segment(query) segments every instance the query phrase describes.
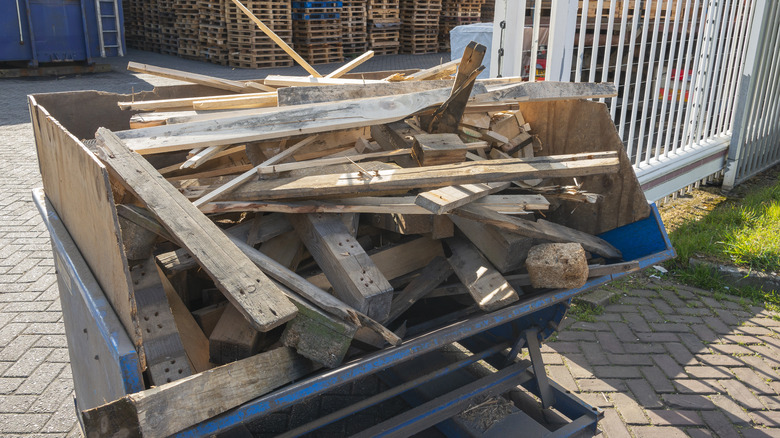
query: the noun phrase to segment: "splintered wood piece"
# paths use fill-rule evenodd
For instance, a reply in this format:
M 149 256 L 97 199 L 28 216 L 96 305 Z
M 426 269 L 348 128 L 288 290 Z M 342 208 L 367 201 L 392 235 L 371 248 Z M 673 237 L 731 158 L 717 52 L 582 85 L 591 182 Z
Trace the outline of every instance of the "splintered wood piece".
M 315 77 L 319 78 L 323 77 L 282 39 L 268 27 L 247 8 L 238 0 L 232 0 L 235 5 L 260 28 L 260 30 L 264 33 L 308 72 Z
M 485 142 L 464 143 L 457 134 L 446 134 L 418 134 L 414 136 L 414 142 L 412 148 L 412 156 L 420 166 L 425 166 L 458 163 L 464 161 L 466 156 L 466 152 L 475 149 L 486 149 L 489 145 Z
M 172 69 L 143 64 L 132 61 L 128 63 L 127 70 L 142 73 L 203 85 L 214 88 L 241 93 L 248 92 L 255 92 L 256 88 L 247 86 L 244 82 L 230 80 Z M 274 91 L 273 87 L 265 87 L 258 83 L 254 85 L 263 87 L 268 91 Z
M 416 302 L 434 289 L 454 272 L 446 258 L 440 257 L 435 257 L 420 273 L 420 275 L 410 282 L 393 300 L 390 314 L 384 324 L 388 325 L 396 319 Z
M 463 233 L 495 267 L 501 273 L 510 272 L 522 266 L 533 243 L 535 239 L 517 234 L 504 232 L 493 226 L 466 219 L 455 215 L 448 216 Z
M 293 318 L 297 310 L 277 287 L 240 251 L 224 235 L 219 228 L 200 212 L 181 194 L 175 189 L 141 156 L 132 152 L 110 130 L 99 128 L 97 135 L 104 161 L 112 172 L 137 198 L 141 200 L 175 239 L 187 249 L 214 281 L 216 286 L 258 330 L 267 331 Z
M 472 184 L 490 182 L 505 182 L 532 177 L 558 177 L 613 173 L 619 169 L 619 161 L 616 153 L 597 153 L 550 157 L 539 157 L 528 159 L 493 160 L 482 162 L 469 162 L 420 168 L 406 168 L 394 170 L 380 170 L 367 175 L 362 172 L 310 176 L 298 178 L 282 178 L 248 183 L 231 194 L 230 200 L 242 200 L 251 201 L 260 199 L 267 200 L 279 199 L 312 198 L 335 195 L 350 196 L 384 193 L 394 193 L 417 189 L 435 188 L 459 184 Z
M 264 338 L 264 334 L 253 328 L 233 305 L 229 305 L 222 314 L 217 324 L 209 337 L 209 353 L 210 361 L 217 364 L 224 364 L 249 357 L 259 352 L 261 342 Z
M 135 266 L 131 266 L 130 271 L 134 286 L 134 290 L 145 350 L 147 367 L 153 384 L 159 385 L 186 377 L 192 374 L 182 342 L 162 283 L 156 267 L 154 258 L 150 255 L 144 262 Z
M 445 187 L 419 193 L 415 200 L 416 204 L 437 215 L 445 214 L 455 208 L 470 203 L 486 196 L 503 190 L 509 187 L 512 183 L 485 183 L 481 184 L 469 184 Z
M 370 59 L 374 56 L 374 51 L 370 50 L 361 55 L 342 66 L 324 77 L 329 78 L 338 78 L 342 76 L 360 65 Z
M 266 352 L 170 383 L 129 395 L 96 408 L 81 412 L 81 416 L 87 435 L 114 436 L 162 437 L 173 434 L 260 396 L 268 393 L 317 369 L 317 365 L 299 355 L 292 348 L 282 347 Z M 187 413 L 180 415 L 171 415 L 172 412 Z M 153 421 L 162 418 L 166 421 Z
M 470 204 L 453 210 L 452 214 L 483 223 L 489 224 L 508 231 L 530 237 L 561 243 L 574 242 L 579 243 L 588 251 L 608 258 L 617 259 L 623 257 L 620 251 L 603 239 L 562 225 L 541 220 L 535 222 L 501 214 L 474 204 Z
M 338 215 L 311 214 L 309 215 L 292 215 L 288 218 L 300 235 L 301 239 L 332 285 L 336 296 L 340 299 L 376 320 L 383 320 L 389 314 L 393 293 L 392 286 L 351 234 Z
M 459 279 L 468 289 L 470 294 L 481 309 L 487 312 L 499 309 L 519 300 L 518 294 L 515 290 L 507 281 L 471 243 L 464 239 L 455 237 L 445 240 L 452 253 L 448 260 Z
M 157 153 L 216 145 L 226 145 L 264 140 L 277 139 L 298 135 L 312 134 L 329 131 L 370 126 L 400 120 L 411 114 L 442 102 L 448 97 L 449 90 L 437 89 L 418 93 L 326 103 L 280 108 L 273 112 L 266 112 L 253 115 L 238 116 L 205 121 L 184 123 L 116 132 L 118 136 L 125 141 L 130 148 L 141 154 Z
M 212 202 L 200 210 L 205 213 L 250 212 L 311 213 L 351 213 L 406 214 L 427 215 L 432 211 L 415 204 L 417 196 L 406 196 L 404 197 L 361 197 L 331 200 L 327 202 L 321 201 L 277 202 L 272 201 L 262 202 L 240 202 L 236 201 Z M 505 214 L 519 214 L 526 213 L 531 210 L 548 210 L 550 203 L 541 195 L 489 195 L 473 202 L 495 211 Z
M 297 151 L 303 147 L 315 141 L 318 136 L 314 135 L 306 138 L 293 145 L 276 155 L 272 157 L 255 167 L 243 173 L 239 176 L 224 184 L 213 191 L 208 193 L 193 203 L 196 207 L 200 207 L 220 197 L 225 195 L 256 176 L 257 169 L 273 165 L 291 156 Z
M 485 46 L 472 41 L 466 47 L 454 81 L 450 97 L 438 108 L 430 118 L 426 117 L 420 122 L 430 133 L 456 133 L 476 79 L 480 72 L 486 68 L 481 64 L 487 49 Z

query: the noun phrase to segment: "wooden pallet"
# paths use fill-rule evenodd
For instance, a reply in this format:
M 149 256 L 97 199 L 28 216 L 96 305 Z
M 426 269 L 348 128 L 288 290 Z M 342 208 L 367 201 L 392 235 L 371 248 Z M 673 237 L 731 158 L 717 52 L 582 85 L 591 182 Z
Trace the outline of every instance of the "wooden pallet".
M 342 45 L 339 42 L 334 44 L 299 45 L 297 44 L 295 48 L 301 57 L 311 64 L 319 64 L 339 62 L 343 62 L 344 58 Z
M 228 0 L 223 0 L 225 4 L 225 19 L 227 31 L 228 51 L 228 65 L 243 68 L 262 68 L 288 66 L 293 64 L 292 59 L 258 28 L 256 24 L 237 8 L 233 2 Z M 292 37 L 291 2 L 287 0 L 248 0 L 241 2 L 282 39 L 288 44 L 292 44 Z

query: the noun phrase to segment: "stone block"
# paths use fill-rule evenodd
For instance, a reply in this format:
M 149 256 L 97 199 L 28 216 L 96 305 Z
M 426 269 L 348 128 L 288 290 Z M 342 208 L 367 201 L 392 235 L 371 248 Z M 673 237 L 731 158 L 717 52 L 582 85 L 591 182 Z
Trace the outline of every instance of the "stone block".
M 526 261 L 526 265 L 530 278 L 531 283 L 534 288 L 561 288 L 568 289 L 581 287 L 586 283 L 588 276 L 588 269 L 585 251 L 579 243 L 552 243 L 534 246 L 530 250 Z

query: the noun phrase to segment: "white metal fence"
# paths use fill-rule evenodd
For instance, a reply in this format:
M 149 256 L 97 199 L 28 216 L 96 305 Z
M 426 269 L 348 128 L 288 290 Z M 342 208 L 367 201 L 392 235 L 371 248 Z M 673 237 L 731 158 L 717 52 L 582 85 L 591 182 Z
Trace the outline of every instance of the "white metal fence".
M 492 56 L 491 75 L 528 75 L 530 80 L 613 82 L 618 86 L 618 97 L 605 100 L 649 200 L 654 201 L 724 170 L 727 157 L 741 166 L 735 175 L 736 181 L 777 161 L 778 95 L 778 1 L 766 0 L 497 0 L 493 40 L 493 50 L 503 49 L 503 56 Z M 739 132 L 742 148 L 737 152 L 731 136 L 733 130 Z M 549 30 L 548 46 L 540 45 L 539 34 Z M 745 66 L 754 71 L 745 79 Z M 744 115 L 734 110 L 745 107 Z

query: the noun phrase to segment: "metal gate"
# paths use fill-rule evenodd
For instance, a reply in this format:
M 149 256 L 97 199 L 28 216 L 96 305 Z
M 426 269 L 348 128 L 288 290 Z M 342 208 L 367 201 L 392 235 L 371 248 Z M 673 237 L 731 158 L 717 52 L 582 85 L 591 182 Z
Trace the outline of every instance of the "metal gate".
M 618 86 L 618 97 L 602 100 L 607 104 L 648 199 L 654 201 L 723 171 L 727 158 L 735 165 L 737 182 L 780 159 L 776 151 L 778 119 L 777 106 L 778 2 L 755 0 L 496 0 L 493 45 L 500 55 L 492 57 L 491 74 L 495 76 L 528 75 L 528 80 L 547 80 L 613 82 Z M 548 46 L 540 44 L 539 34 L 548 33 Z M 739 138 L 732 142 L 732 132 L 739 132 Z

